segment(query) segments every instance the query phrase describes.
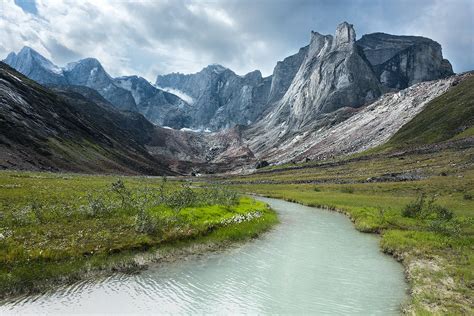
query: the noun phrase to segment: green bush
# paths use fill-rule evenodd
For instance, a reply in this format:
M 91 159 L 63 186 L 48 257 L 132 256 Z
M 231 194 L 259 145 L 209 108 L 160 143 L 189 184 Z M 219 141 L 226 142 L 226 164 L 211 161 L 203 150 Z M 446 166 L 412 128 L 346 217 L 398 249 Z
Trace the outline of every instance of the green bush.
M 412 218 L 422 217 L 421 216 L 425 202 L 425 195 L 421 194 L 416 200 L 411 202 L 405 206 L 402 212 L 402 216 Z
M 460 235 L 462 231 L 462 224 L 460 221 L 456 220 L 449 220 L 449 221 L 441 219 L 437 219 L 432 221 L 431 221 L 429 225 L 429 230 L 430 230 L 437 233 L 450 236 L 456 236 L 456 237 Z
M 147 234 L 151 235 L 155 235 L 162 232 L 164 228 L 164 221 L 159 217 L 152 216 L 150 213 L 143 209 L 141 209 L 135 217 L 135 231 L 139 233 Z
M 190 186 L 188 183 L 183 183 L 181 188 L 175 191 L 171 194 L 166 197 L 164 204 L 173 209 L 176 215 L 184 208 L 194 206 L 198 200 L 198 196 Z
M 90 193 L 88 193 L 86 198 L 87 200 L 87 204 L 79 206 L 79 210 L 88 217 L 94 218 L 95 217 L 104 216 L 110 214 L 115 208 L 111 202 L 109 198 L 108 200 L 107 192 L 104 192 L 98 196 L 94 196 Z
M 130 207 L 131 205 L 131 191 L 125 187 L 125 186 L 124 182 L 120 179 L 116 180 L 118 181 L 112 183 L 111 186 L 111 191 L 118 195 L 121 201 L 121 207 L 123 208 Z
M 431 206 L 430 215 L 435 218 L 434 219 L 438 220 L 442 220 L 447 221 L 452 219 L 454 215 L 454 213 L 445 207 L 438 205 L 433 205 Z
M 433 220 L 442 220 L 447 221 L 453 219 L 454 213 L 450 210 L 445 207 L 435 204 L 435 198 L 433 197 L 426 199 L 425 195 L 421 194 L 415 201 L 411 202 L 404 207 L 402 214 L 404 217 L 424 219 Z

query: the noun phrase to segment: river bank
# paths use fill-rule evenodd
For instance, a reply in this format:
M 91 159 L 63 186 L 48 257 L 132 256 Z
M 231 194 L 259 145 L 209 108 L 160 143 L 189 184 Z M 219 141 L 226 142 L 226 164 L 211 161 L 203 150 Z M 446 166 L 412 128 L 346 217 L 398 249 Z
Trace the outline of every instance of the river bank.
M 190 254 L 219 250 L 233 243 L 251 239 L 266 231 L 278 222 L 276 214 L 263 203 L 244 197 L 240 197 L 224 188 L 193 189 L 185 183 L 154 178 L 134 177 L 93 176 L 65 174 L 15 172 L 0 172 L 0 179 L 0 281 L 0 298 L 42 292 L 60 285 L 73 283 L 88 278 L 118 272 L 133 273 L 142 269 L 150 262 L 174 260 Z
M 365 315 L 370 314 L 399 315 L 400 305 L 405 300 L 407 286 L 403 279 L 403 267 L 391 257 L 378 251 L 378 237 L 354 231 L 350 221 L 343 215 L 280 200 L 260 198 L 277 212 L 281 223 L 257 239 L 203 255 L 184 255 L 183 259 L 169 264 L 163 261 L 158 265 L 152 264 L 145 270 L 137 274 L 118 273 L 106 278 L 82 282 L 37 296 L 32 296 L 0 306 L 0 313 L 46 313 L 68 314 L 77 310 L 86 313 L 132 313 L 151 314 L 155 313 L 174 314 L 302 314 L 311 313 Z
M 428 227 L 429 222 L 404 218 L 401 213 L 406 197 L 397 197 L 392 190 L 381 190 L 380 185 L 367 184 L 349 187 L 331 184 L 326 187 L 322 185 L 262 185 L 241 185 L 236 187 L 244 192 L 251 192 L 262 196 L 280 199 L 309 206 L 323 208 L 342 213 L 349 217 L 358 231 L 380 234 L 380 247 L 382 251 L 393 256 L 404 265 L 406 278 L 410 285 L 410 301 L 402 307 L 405 314 L 469 314 L 473 312 L 472 267 L 473 240 L 470 219 L 462 216 L 460 221 L 465 223 L 456 235 L 448 235 L 435 232 Z M 396 186 L 406 194 L 409 188 L 421 183 L 405 183 L 387 184 L 387 186 Z M 436 181 L 430 181 L 430 189 L 436 190 Z

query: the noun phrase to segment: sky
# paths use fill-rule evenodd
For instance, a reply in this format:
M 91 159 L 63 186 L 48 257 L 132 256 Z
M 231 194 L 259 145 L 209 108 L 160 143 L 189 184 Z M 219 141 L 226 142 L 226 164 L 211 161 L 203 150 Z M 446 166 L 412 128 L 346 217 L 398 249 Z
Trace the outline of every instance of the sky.
M 210 64 L 217 63 L 229 68 L 242 75 L 258 68 L 265 76 L 271 74 L 276 62 L 297 52 L 299 48 L 308 44 L 311 30 L 326 34 L 334 34 L 337 25 L 344 21 L 353 24 L 358 38 L 366 33 L 379 32 L 401 35 L 416 35 L 428 37 L 440 43 L 443 48 L 443 55 L 451 61 L 455 72 L 474 70 L 474 0 L 400 0 L 396 1 L 376 0 L 221 0 L 156 0 L 152 1 L 54 0 L 0 0 L 0 59 L 5 58 L 10 51 L 18 51 L 24 46 L 30 46 L 60 66 L 72 61 L 87 57 L 97 57 L 112 76 L 130 75 L 137 74 L 154 82 L 157 75 L 173 72 L 193 73 Z

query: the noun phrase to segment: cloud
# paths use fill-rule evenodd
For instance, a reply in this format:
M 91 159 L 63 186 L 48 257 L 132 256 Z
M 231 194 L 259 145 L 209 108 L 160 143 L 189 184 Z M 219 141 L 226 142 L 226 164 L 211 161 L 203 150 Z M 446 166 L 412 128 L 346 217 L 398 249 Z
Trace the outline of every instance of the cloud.
M 29 45 L 60 65 L 84 57 L 97 57 L 112 75 L 140 74 L 153 82 L 158 73 L 181 72 L 195 72 L 212 63 L 220 63 L 241 75 L 258 68 L 266 75 L 270 75 L 276 62 L 295 52 L 301 47 L 308 44 L 310 31 L 314 30 L 327 34 L 333 34 L 337 24 L 345 20 L 354 24 L 358 35 L 377 31 L 396 34 L 410 34 L 430 37 L 442 44 L 444 53 L 452 62 L 456 71 L 474 69 L 473 32 L 474 5 L 471 0 L 457 0 L 445 1 L 437 0 L 401 1 L 363 0 L 349 1 L 239 0 L 211 1 L 185 0 L 121 1 L 69 0 L 59 1 L 39 0 L 35 1 L 1 0 L 0 5 L 0 56 L 5 56 L 11 51 L 18 51 L 23 45 Z

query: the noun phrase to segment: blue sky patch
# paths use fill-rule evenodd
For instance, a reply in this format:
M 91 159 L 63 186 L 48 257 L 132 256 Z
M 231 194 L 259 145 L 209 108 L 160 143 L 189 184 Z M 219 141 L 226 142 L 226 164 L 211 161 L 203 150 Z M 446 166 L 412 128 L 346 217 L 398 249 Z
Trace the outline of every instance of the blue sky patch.
M 22 8 L 23 11 L 29 13 L 36 15 L 38 13 L 36 5 L 35 0 L 14 0 L 14 3 L 21 8 Z

